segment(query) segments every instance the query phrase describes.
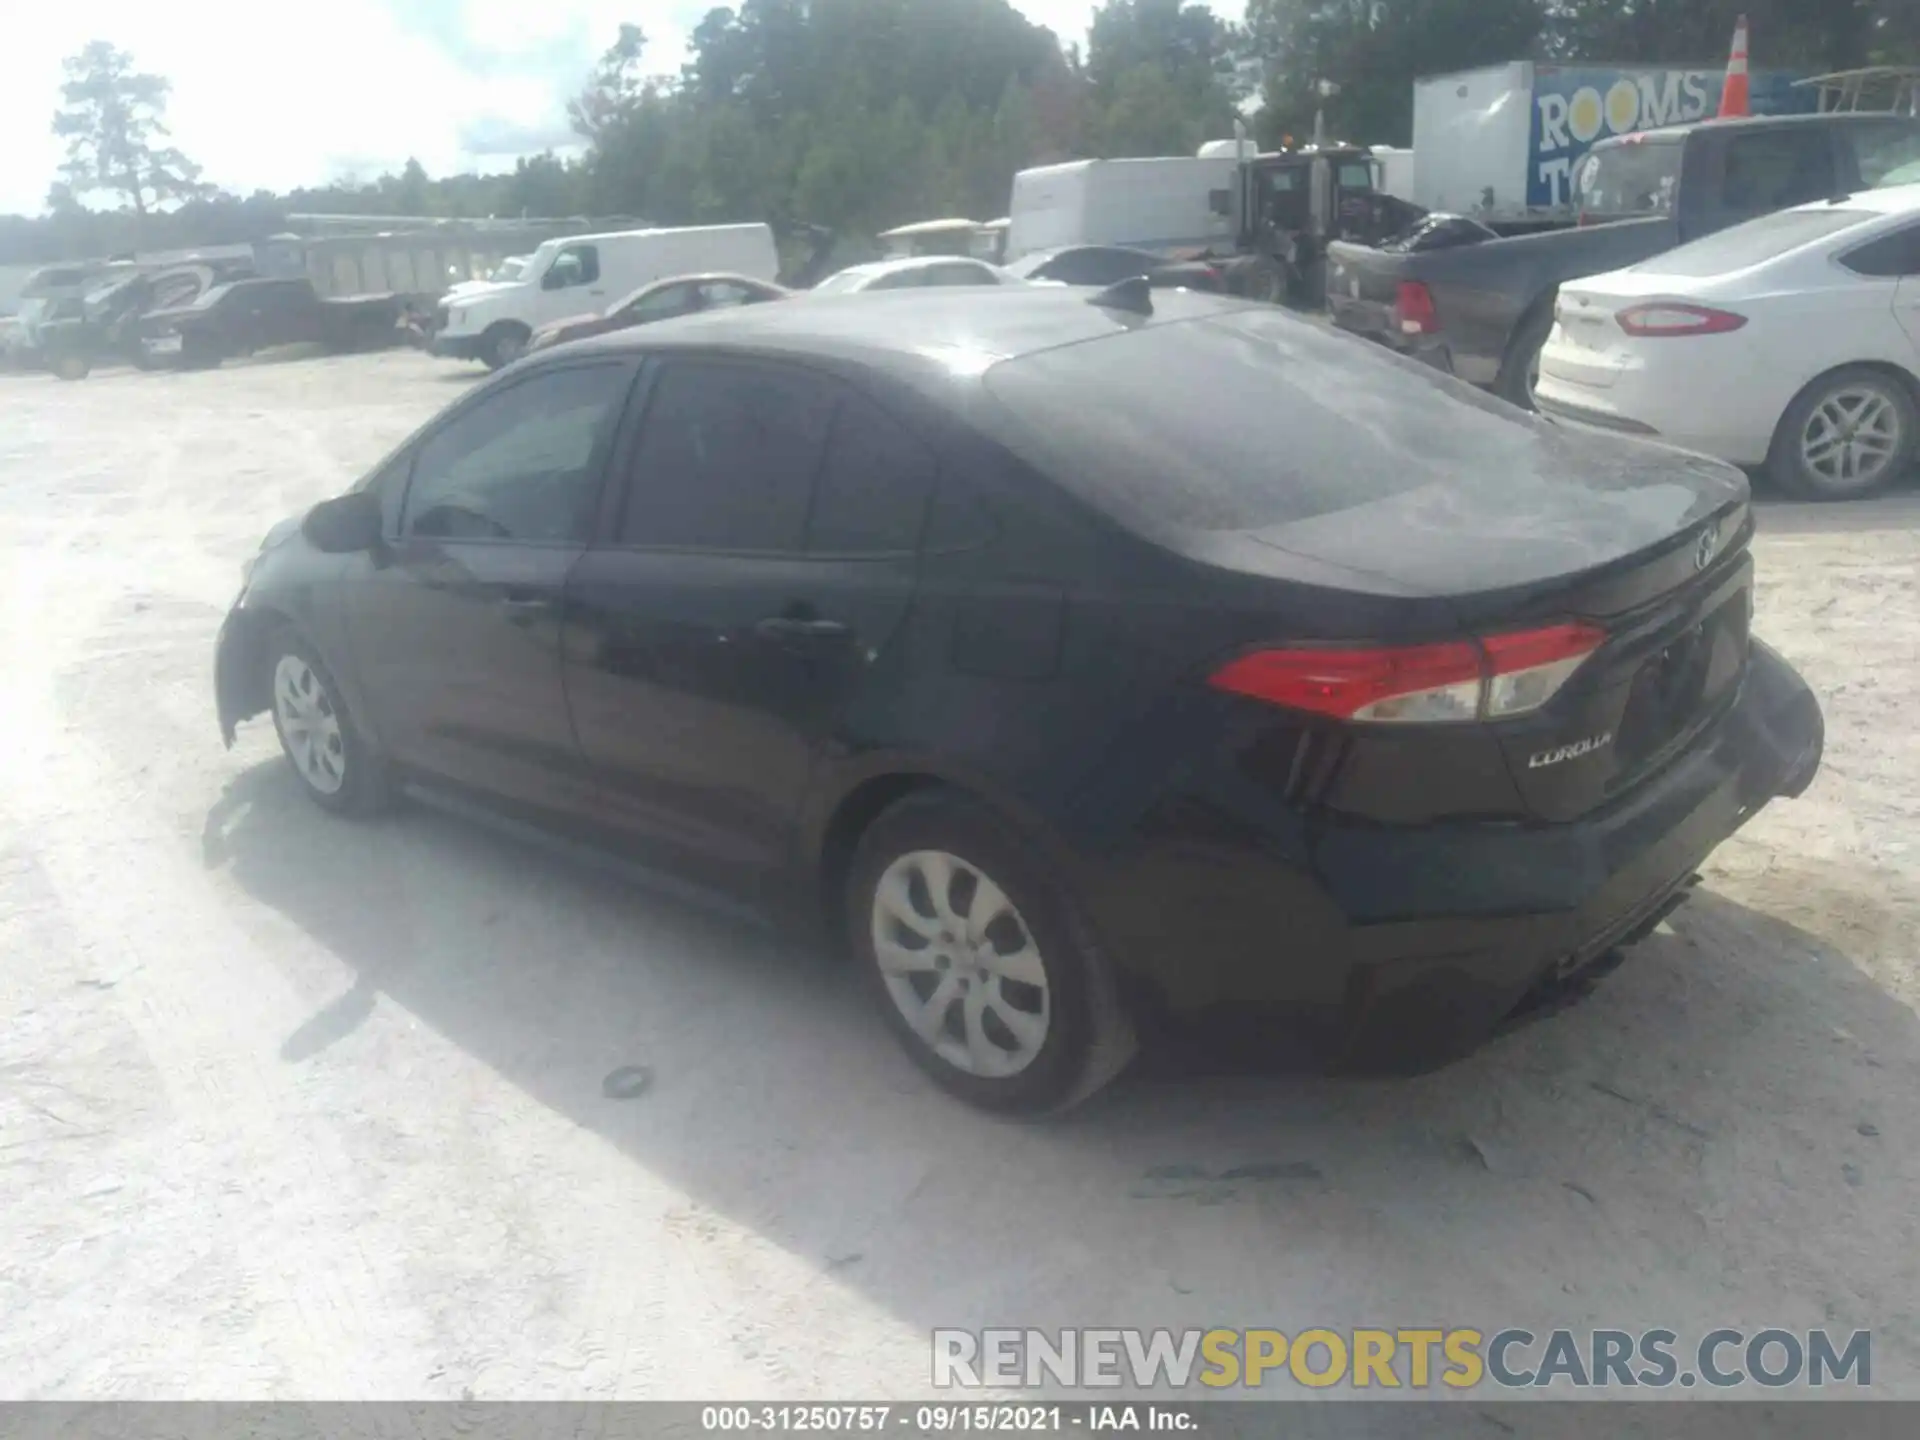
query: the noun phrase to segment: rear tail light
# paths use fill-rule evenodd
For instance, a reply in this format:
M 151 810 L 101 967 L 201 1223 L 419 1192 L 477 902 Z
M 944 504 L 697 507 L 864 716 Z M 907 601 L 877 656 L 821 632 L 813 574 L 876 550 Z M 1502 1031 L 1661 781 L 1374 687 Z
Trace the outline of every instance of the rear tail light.
M 1401 333 L 1412 335 L 1439 333 L 1440 328 L 1436 308 L 1431 293 L 1425 284 L 1415 281 L 1402 281 L 1398 287 L 1395 306 L 1395 318 Z
M 1441 723 L 1501 719 L 1528 713 L 1548 702 L 1606 638 L 1603 631 L 1588 624 L 1570 623 L 1540 629 L 1485 636 L 1477 640 L 1419 646 L 1354 649 L 1271 649 L 1240 656 L 1209 676 L 1211 687 L 1287 708 L 1336 719 L 1378 723 Z
M 1742 315 L 1712 308 L 1678 303 L 1653 303 L 1633 306 L 1618 312 L 1615 320 L 1628 335 L 1645 338 L 1666 338 L 1727 333 L 1743 327 L 1748 320 Z

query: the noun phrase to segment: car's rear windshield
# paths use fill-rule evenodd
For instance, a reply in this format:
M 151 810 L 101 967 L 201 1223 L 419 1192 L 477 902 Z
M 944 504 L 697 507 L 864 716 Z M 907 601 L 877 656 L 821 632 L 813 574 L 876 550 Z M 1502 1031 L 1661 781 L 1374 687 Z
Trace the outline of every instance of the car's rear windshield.
M 1373 352 L 1274 308 L 1249 307 L 1041 351 L 1001 363 L 987 372 L 985 386 L 997 404 L 982 418 L 1017 455 L 1086 502 L 1125 521 L 1197 531 L 1259 530 L 1353 509 L 1434 483 L 1436 473 L 1477 475 L 1520 462 L 1535 440 L 1529 418 L 1415 362 Z
M 1582 160 L 1576 173 L 1579 209 L 1587 215 L 1620 216 L 1670 214 L 1681 168 L 1683 141 L 1677 136 L 1658 139 L 1637 139 L 1595 149 Z
M 1875 217 L 1874 212 L 1822 205 L 1819 209 L 1775 212 L 1723 230 L 1663 253 L 1632 268 L 1650 273 L 1692 278 L 1715 276 L 1746 269 Z

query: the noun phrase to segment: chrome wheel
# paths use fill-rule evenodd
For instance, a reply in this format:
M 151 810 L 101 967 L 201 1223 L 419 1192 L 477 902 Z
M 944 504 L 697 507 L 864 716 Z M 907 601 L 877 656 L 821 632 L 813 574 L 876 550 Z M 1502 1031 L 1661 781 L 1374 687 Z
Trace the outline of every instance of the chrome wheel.
M 1893 399 L 1875 387 L 1851 386 L 1831 392 L 1814 406 L 1800 435 L 1800 456 L 1806 472 L 1824 488 L 1835 492 L 1869 488 L 1880 482 L 1903 449 L 1902 414 Z
M 347 779 L 347 758 L 339 711 L 324 682 L 307 661 L 294 654 L 283 654 L 276 664 L 273 683 L 273 700 L 276 725 L 290 760 L 306 783 L 324 796 L 339 793 Z
M 1046 969 L 1031 930 L 1003 890 L 977 866 L 946 851 L 920 850 L 901 855 L 882 872 L 874 893 L 871 917 L 872 942 L 886 991 L 910 1029 L 928 1049 L 962 1073 L 992 1079 L 1010 1078 L 1029 1067 L 1045 1045 L 1051 1021 L 1051 997 Z

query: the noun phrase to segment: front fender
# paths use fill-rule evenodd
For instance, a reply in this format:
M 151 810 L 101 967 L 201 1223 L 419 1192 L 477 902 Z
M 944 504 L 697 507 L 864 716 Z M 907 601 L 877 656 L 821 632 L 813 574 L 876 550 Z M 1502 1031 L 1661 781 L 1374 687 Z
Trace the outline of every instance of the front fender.
M 285 620 L 274 612 L 235 606 L 223 623 L 216 642 L 214 677 L 219 726 L 224 745 L 231 750 L 239 722 L 267 711 L 271 700 L 262 649 L 266 637 Z

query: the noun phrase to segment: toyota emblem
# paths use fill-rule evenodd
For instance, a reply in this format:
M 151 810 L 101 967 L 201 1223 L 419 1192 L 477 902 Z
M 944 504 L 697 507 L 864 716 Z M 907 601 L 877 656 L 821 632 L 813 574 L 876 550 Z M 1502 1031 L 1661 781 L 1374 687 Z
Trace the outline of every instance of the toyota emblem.
M 1719 528 L 1716 522 L 1704 528 L 1699 536 L 1694 549 L 1694 565 L 1697 572 L 1706 570 L 1714 558 L 1719 538 Z

